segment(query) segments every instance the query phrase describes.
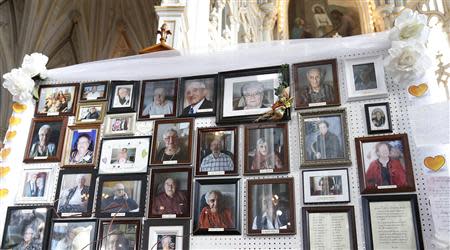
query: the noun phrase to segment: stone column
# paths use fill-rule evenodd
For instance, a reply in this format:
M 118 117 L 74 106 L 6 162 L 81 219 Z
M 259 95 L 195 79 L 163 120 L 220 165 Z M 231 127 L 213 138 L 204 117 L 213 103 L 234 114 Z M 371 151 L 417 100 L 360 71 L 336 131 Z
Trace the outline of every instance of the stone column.
M 168 37 L 166 43 L 176 49 L 181 50 L 189 48 L 189 45 L 187 37 L 188 26 L 186 12 L 186 1 L 180 0 L 163 0 L 160 6 L 155 6 L 155 10 L 158 17 L 158 27 L 160 27 L 165 23 L 167 24 L 168 28 L 172 33 L 172 35 Z M 159 38 L 158 36 L 155 43 L 159 43 Z

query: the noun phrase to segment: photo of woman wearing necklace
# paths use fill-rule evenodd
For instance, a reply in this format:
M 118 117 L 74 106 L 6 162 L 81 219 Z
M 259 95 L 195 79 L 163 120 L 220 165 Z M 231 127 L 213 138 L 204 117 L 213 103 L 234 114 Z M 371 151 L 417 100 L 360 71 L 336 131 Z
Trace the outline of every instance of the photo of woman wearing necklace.
M 81 126 L 75 127 L 69 127 L 68 133 L 68 137 L 65 152 L 65 158 L 64 165 L 93 165 L 96 153 L 96 149 L 98 133 L 98 128 L 89 127 Z

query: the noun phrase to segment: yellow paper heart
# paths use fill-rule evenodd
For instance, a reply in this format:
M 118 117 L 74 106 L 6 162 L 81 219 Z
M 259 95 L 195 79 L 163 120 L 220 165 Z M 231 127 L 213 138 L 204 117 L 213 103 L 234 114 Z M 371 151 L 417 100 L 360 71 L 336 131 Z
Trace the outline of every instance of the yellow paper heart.
M 0 189 L 0 199 L 4 198 L 8 195 L 9 191 L 8 189 Z
M 5 139 L 9 141 L 11 140 L 16 136 L 17 132 L 15 131 L 8 131 L 6 134 L 5 138 L 7 138 Z
M 434 157 L 426 157 L 424 160 L 424 165 L 431 170 L 435 171 L 436 172 L 438 171 L 444 166 L 446 161 L 444 156 L 440 155 L 438 155 Z
M 11 116 L 10 121 L 9 119 L 9 123 L 11 126 L 18 125 L 21 121 L 21 119 L 19 117 Z
M 5 160 L 9 155 L 11 151 L 11 149 L 9 148 L 5 148 L 1 150 L 1 154 L 0 154 L 2 159 Z
M 10 171 L 10 167 L 6 166 L 8 167 L 0 167 L 0 178 L 6 176 Z
M 27 109 L 27 105 L 23 104 L 22 104 L 15 102 L 12 107 L 14 112 L 20 113 L 26 110 Z
M 411 85 L 408 89 L 408 91 L 412 96 L 419 97 L 425 94 L 428 89 L 428 85 L 425 83 L 421 83 L 423 84 L 415 85 Z

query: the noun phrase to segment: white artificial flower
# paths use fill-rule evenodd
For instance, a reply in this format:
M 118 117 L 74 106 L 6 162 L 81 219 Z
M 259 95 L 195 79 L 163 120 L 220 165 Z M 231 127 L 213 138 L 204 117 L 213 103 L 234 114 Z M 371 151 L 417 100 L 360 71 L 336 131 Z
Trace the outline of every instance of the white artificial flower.
M 413 40 L 418 41 L 424 43 L 427 41 L 430 30 L 427 24 L 427 17 L 424 15 L 410 9 L 404 9 L 401 13 L 396 19 L 394 23 L 394 27 L 391 29 L 390 36 L 391 41 L 409 41 Z
M 392 42 L 392 48 L 388 50 L 389 55 L 384 62 L 386 71 L 391 72 L 392 77 L 398 82 L 408 84 L 407 80 L 408 81 L 413 81 L 423 76 L 428 68 L 432 65 L 432 59 L 427 55 L 426 50 L 423 44 L 418 42 L 414 43 L 402 42 L 398 41 L 396 42 Z
M 14 69 L 10 72 L 3 75 L 3 77 L 5 80 L 3 83 L 3 87 L 9 90 L 13 97 L 13 101 L 20 102 L 24 102 L 32 99 L 32 92 L 36 83 L 34 81 L 27 72 L 20 68 L 18 69 Z
M 25 55 L 22 65 L 22 69 L 32 77 L 34 77 L 42 72 L 46 71 L 46 65 L 48 61 L 48 57 L 40 53 L 34 53 L 30 55 Z

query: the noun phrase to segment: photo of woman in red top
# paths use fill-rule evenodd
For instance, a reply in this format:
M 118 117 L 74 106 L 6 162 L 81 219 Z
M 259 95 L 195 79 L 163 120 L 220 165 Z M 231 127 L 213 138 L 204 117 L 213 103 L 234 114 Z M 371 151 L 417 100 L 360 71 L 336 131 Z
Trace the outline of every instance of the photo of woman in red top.
M 199 224 L 199 228 L 234 228 L 234 223 L 232 217 L 232 211 L 228 208 L 224 207 L 223 200 L 222 192 L 215 190 L 208 192 L 205 196 L 206 202 L 208 205 L 203 208 L 200 215 Z

